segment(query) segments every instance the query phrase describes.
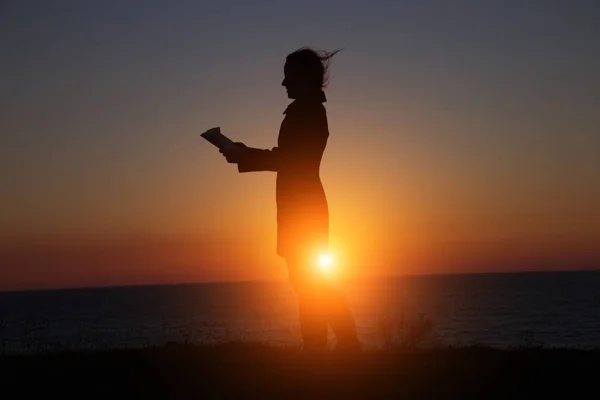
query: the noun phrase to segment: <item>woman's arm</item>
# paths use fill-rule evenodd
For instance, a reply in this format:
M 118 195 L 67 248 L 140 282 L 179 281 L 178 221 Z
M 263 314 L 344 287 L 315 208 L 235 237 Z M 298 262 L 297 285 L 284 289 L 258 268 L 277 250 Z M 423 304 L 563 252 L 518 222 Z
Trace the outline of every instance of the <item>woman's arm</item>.
M 279 147 L 275 147 L 270 150 L 264 149 L 249 148 L 242 144 L 243 148 L 236 160 L 239 172 L 278 171 L 284 165 L 293 168 L 298 167 L 302 169 L 302 165 L 318 163 L 325 148 L 329 134 L 324 107 L 310 112 L 296 112 L 286 125 L 285 131 L 281 133 L 282 139 Z
M 238 164 L 238 168 L 239 172 L 270 171 L 277 171 L 279 163 L 279 149 L 276 147 L 271 150 L 266 150 L 254 148 L 251 148 L 240 142 L 236 142 L 237 147 L 220 149 L 220 153 L 226 158 L 227 162 Z
M 277 172 L 280 162 L 280 151 L 278 147 L 274 147 L 272 150 L 264 149 L 248 148 L 244 149 L 238 161 L 238 172 L 248 172 L 271 171 Z

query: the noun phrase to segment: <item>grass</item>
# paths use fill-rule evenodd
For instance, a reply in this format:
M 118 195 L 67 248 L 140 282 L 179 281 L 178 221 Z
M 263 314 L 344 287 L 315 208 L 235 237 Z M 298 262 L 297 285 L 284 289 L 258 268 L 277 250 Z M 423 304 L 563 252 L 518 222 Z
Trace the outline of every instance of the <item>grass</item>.
M 0 321 L 0 397 L 7 398 L 59 395 L 64 396 L 162 399 L 197 398 L 307 398 L 311 399 L 384 398 L 438 399 L 442 398 L 507 399 L 541 398 L 559 395 L 571 398 L 593 398 L 600 395 L 600 386 L 596 385 L 592 374 L 600 363 L 600 350 L 588 350 L 547 348 L 529 331 L 512 348 L 496 349 L 480 346 L 449 346 L 436 334 L 433 322 L 425 315 L 403 315 L 393 318 L 385 314 L 377 321 L 382 347 L 369 349 L 352 358 L 339 356 L 329 353 L 323 358 L 308 364 L 293 358 L 296 348 L 276 346 L 263 342 L 236 340 L 236 335 L 227 336 L 215 344 L 199 344 L 189 332 L 181 332 L 180 341 L 158 346 L 146 346 L 135 349 L 107 349 L 102 343 L 102 332 L 80 330 L 77 349 L 52 344 L 47 324 L 36 321 L 25 324 L 20 336 L 21 354 L 7 352 L 6 321 Z
M 481 347 L 439 347 L 426 349 L 401 347 L 365 351 L 352 359 L 331 354 L 317 362 L 307 365 L 293 359 L 294 349 L 261 344 L 232 342 L 215 345 L 168 344 L 164 346 L 139 349 L 96 351 L 67 351 L 34 355 L 0 355 L 0 395 L 14 393 L 22 397 L 37 395 L 75 395 L 83 397 L 156 398 L 383 398 L 401 397 L 414 399 L 445 398 L 510 399 L 542 398 L 551 395 L 560 395 L 572 398 L 593 398 L 600 393 L 593 373 L 600 364 L 600 350 L 586 350 L 542 348 L 496 349 Z

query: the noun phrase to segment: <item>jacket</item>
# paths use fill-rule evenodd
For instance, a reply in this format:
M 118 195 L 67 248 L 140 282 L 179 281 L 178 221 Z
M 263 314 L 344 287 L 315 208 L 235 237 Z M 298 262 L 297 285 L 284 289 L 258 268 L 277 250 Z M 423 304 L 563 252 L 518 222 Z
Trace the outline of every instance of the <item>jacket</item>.
M 296 99 L 286 108 L 278 137 L 277 146 L 270 150 L 248 148 L 238 165 L 238 172 L 271 171 L 276 172 L 277 233 L 277 254 L 285 258 L 314 257 L 319 253 L 329 249 L 329 216 L 327 199 L 320 177 L 320 165 L 329 135 L 326 110 L 323 104 L 326 100 L 325 95 L 322 91 L 317 95 L 303 99 Z

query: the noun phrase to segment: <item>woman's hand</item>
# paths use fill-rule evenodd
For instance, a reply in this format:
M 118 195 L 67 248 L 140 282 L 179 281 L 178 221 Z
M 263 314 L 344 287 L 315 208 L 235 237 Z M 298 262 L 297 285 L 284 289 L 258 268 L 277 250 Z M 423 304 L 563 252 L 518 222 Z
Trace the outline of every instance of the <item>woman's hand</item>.
M 248 148 L 246 145 L 240 142 L 235 142 L 236 146 L 231 147 L 218 150 L 223 154 L 226 159 L 228 163 L 238 163 L 242 159 L 243 155 Z

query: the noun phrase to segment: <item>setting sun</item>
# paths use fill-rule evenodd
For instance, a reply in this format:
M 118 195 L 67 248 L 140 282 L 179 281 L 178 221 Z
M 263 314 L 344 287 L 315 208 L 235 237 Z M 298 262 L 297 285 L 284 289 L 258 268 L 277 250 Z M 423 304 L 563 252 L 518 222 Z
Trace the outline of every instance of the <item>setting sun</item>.
M 333 271 L 334 265 L 334 261 L 332 255 L 328 253 L 324 253 L 326 254 L 320 254 L 318 257 L 317 264 L 320 271 L 324 273 L 330 273 Z

